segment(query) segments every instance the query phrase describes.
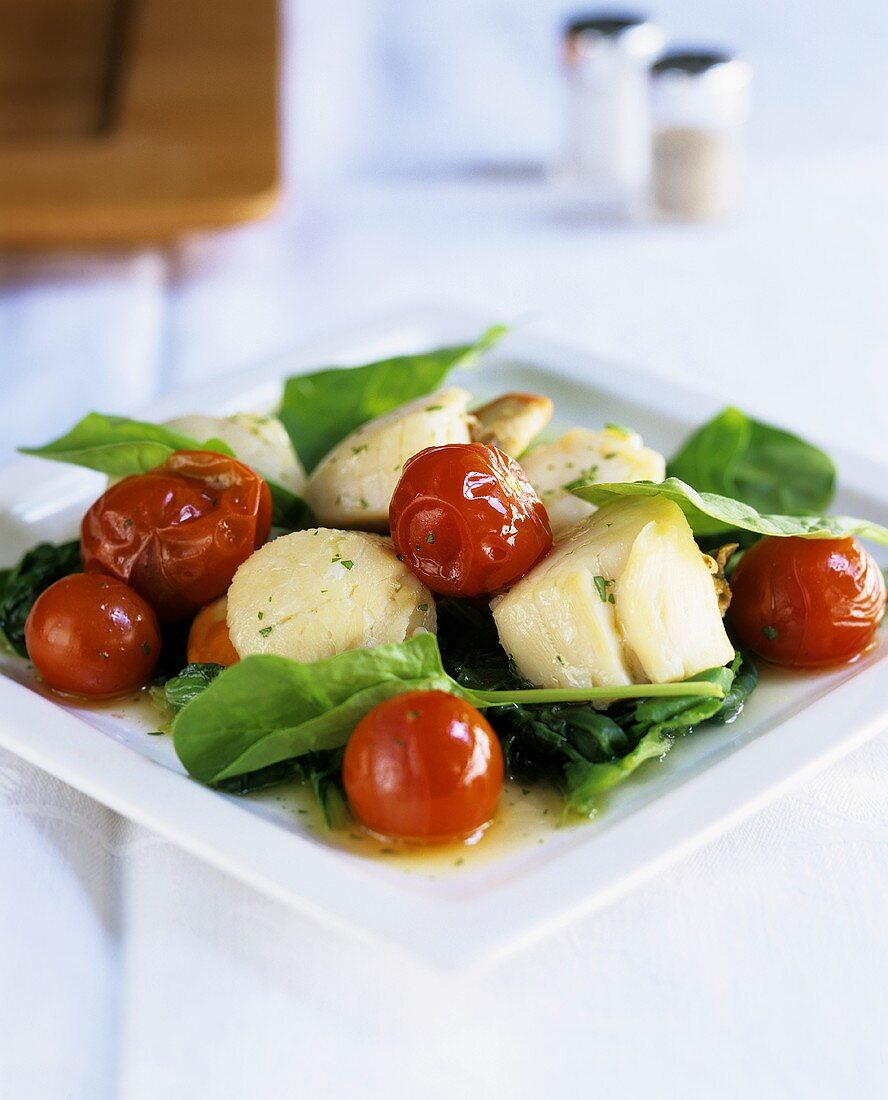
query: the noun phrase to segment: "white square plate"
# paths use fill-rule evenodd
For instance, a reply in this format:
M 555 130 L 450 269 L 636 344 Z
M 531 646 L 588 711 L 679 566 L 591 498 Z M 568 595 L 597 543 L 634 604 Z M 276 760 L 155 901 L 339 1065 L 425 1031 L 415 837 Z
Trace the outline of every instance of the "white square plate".
M 879 731 L 888 719 L 884 689 L 886 638 L 859 663 L 827 674 L 789 676 L 767 671 L 742 718 L 732 726 L 703 730 L 681 741 L 663 763 L 650 763 L 614 794 L 599 820 L 574 828 L 551 828 L 551 815 L 534 824 L 534 796 L 512 813 L 525 837 L 498 845 L 494 835 L 459 860 L 368 859 L 333 844 L 297 810 L 298 797 L 286 788 L 243 799 L 213 792 L 186 778 L 167 737 L 148 736 L 157 719 L 147 706 L 80 708 L 60 705 L 41 694 L 21 661 L 0 664 L 0 744 L 279 900 L 395 942 L 445 966 L 457 966 L 510 948 L 610 900 L 760 807 L 786 787 Z M 669 454 L 689 430 L 716 411 L 716 402 L 518 330 L 485 359 L 483 369 L 454 378 L 480 397 L 511 389 L 538 390 L 554 397 L 560 426 L 629 423 L 653 446 Z M 311 345 L 259 369 L 157 402 L 143 414 L 156 420 L 191 411 L 224 412 L 273 406 L 283 376 L 327 364 L 346 364 L 475 337 L 486 320 L 446 310 L 415 310 Z M 71 538 L 83 511 L 102 488 L 102 478 L 89 472 L 30 459 L 0 471 L 0 560 L 11 561 L 37 540 Z M 835 510 L 887 522 L 884 470 L 859 459 L 838 455 L 842 486 Z

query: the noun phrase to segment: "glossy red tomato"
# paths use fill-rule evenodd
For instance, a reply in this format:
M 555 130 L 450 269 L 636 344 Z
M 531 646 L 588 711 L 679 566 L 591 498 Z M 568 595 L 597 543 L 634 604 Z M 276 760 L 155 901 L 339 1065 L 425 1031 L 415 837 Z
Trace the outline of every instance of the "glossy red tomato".
M 178 451 L 163 464 L 145 475 L 128 477 L 109 488 L 90 508 L 82 523 L 81 548 L 86 570 L 105 572 L 132 585 L 151 603 L 162 622 L 181 621 L 226 591 L 237 568 L 266 540 L 270 528 L 272 507 L 269 487 L 259 475 L 233 458 L 209 452 Z
M 730 616 L 741 644 L 776 664 L 792 667 L 821 667 L 847 661 L 861 653 L 872 640 L 885 611 L 886 591 L 881 571 L 872 556 L 854 539 L 819 539 L 767 537 L 747 550 L 730 580 L 732 595 Z
M 469 836 L 488 822 L 494 814 L 503 783 L 503 760 L 499 742 L 484 717 L 468 703 L 444 691 L 410 692 L 380 703 L 359 722 L 348 743 L 343 762 L 343 780 L 352 811 L 364 826 L 383 837 L 435 842 Z
M 223 596 L 201 609 L 195 618 L 190 629 L 187 642 L 187 659 L 189 663 L 209 663 L 229 666 L 239 661 L 239 656 L 231 641 L 227 623 L 227 596 Z
M 156 616 L 146 601 L 130 587 L 112 577 L 96 574 L 76 574 L 60 579 L 45 590 L 34 603 L 25 625 L 25 639 L 29 657 L 44 680 L 58 691 L 93 697 L 113 696 L 137 688 L 150 678 L 160 655 L 161 639 Z
M 552 546 L 552 534 L 545 508 L 520 466 L 499 449 L 478 443 L 447 445 L 425 449 L 407 461 L 388 510 L 394 546 L 410 569 L 437 593 L 466 597 L 495 592 L 519 580 Z

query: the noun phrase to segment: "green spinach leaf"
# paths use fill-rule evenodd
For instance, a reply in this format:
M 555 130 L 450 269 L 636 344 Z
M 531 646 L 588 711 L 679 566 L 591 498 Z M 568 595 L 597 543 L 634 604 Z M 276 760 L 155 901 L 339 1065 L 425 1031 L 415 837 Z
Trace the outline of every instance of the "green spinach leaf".
M 639 685 L 616 688 L 566 689 L 473 689 L 456 681 L 445 672 L 436 637 L 423 633 L 404 643 L 350 651 L 309 665 L 276 655 L 253 655 L 221 672 L 178 713 L 173 723 L 174 743 L 178 756 L 191 775 L 205 783 L 214 784 L 255 773 L 308 753 L 339 748 L 346 743 L 355 725 L 372 707 L 396 695 L 415 690 L 441 690 L 457 694 L 479 708 L 599 699 L 684 696 L 691 694 L 721 699 L 723 690 L 714 683 Z
M 718 535 L 737 529 L 763 535 L 821 538 L 863 537 L 888 546 L 888 529 L 870 521 L 844 516 L 796 516 L 760 514 L 755 508 L 738 500 L 708 492 L 700 492 L 673 476 L 661 483 L 645 482 L 595 484 L 589 483 L 573 487 L 571 491 L 582 499 L 599 506 L 627 497 L 663 496 L 679 505 L 686 515 L 695 534 L 701 536 Z
M 62 577 L 82 571 L 78 541 L 56 545 L 40 543 L 25 554 L 16 566 L 9 570 L 5 570 L 0 578 L 0 635 L 8 647 L 20 656 L 27 656 L 24 634 L 25 621 L 36 599 L 43 591 Z
M 632 746 L 629 751 L 604 762 L 571 760 L 563 767 L 567 790 L 565 811 L 584 816 L 594 815 L 598 811 L 602 797 L 650 759 L 660 759 L 671 749 L 677 738 L 691 733 L 699 725 L 731 723 L 738 717 L 758 681 L 758 671 L 748 658 L 738 653 L 731 666 L 707 671 L 694 678 L 718 684 L 724 693 L 723 699 L 696 698 L 644 700 L 621 714 L 620 721 Z
M 213 446 L 198 443 L 191 438 L 165 426 L 91 411 L 68 432 L 42 447 L 19 447 L 21 453 L 86 467 L 116 477 L 145 473 L 161 464 L 176 450 L 207 449 L 230 455 L 232 449 L 218 440 L 212 440 Z
M 827 509 L 834 495 L 836 472 L 833 462 L 823 451 L 790 432 L 756 420 L 736 408 L 728 407 L 692 434 L 668 464 L 667 473 L 695 487 L 698 492 L 714 493 L 742 500 L 761 512 L 795 515 L 818 514 Z
M 506 331 L 505 326 L 493 326 L 474 343 L 442 348 L 426 352 L 396 357 L 350 368 L 330 368 L 290 378 L 286 381 L 279 414 L 306 469 L 309 473 L 331 449 L 351 432 L 366 422 L 437 388 L 454 368 L 465 365 L 495 344 Z
M 83 417 L 69 432 L 44 446 L 19 448 L 21 453 L 85 467 L 116 477 L 144 474 L 160 465 L 176 450 L 206 450 L 235 457 L 231 448 L 220 439 L 198 441 L 166 426 L 124 417 L 92 412 Z M 306 502 L 286 487 L 266 478 L 272 495 L 274 525 L 289 531 L 303 529 L 313 524 L 313 516 Z

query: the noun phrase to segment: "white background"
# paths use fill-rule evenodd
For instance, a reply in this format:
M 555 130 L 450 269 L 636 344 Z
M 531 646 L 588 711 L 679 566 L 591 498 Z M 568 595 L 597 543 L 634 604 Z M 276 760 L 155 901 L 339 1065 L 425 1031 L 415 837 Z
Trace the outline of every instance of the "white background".
M 137 253 L 20 257 L 0 259 L 0 456 L 63 428 L 89 407 L 121 411 L 179 383 L 209 380 L 346 321 L 422 299 L 467 304 L 503 319 L 531 318 L 541 328 L 884 461 L 888 332 L 888 125 L 885 121 L 888 8 L 880 1 L 677 0 L 659 5 L 660 22 L 679 39 L 736 46 L 756 67 L 747 200 L 732 222 L 716 227 L 598 225 L 567 210 L 541 180 L 538 166 L 558 152 L 560 107 L 556 31 L 566 6 L 541 0 L 306 1 L 288 20 L 286 159 L 293 186 L 287 208 L 267 223 Z M 724 1097 L 875 1097 L 884 1094 L 888 971 L 888 740 L 884 736 L 628 899 L 516 958 L 465 976 L 440 975 L 385 948 L 373 949 L 273 905 L 7 754 L 0 757 L 0 1090 L 14 1099 L 186 1097 L 553 1095 Z

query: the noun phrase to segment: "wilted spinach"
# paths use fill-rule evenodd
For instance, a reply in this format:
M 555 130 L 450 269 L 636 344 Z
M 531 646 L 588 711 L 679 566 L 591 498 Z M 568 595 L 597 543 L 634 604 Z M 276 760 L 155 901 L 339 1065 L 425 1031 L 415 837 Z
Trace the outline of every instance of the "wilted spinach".
M 21 656 L 27 656 L 24 633 L 25 622 L 33 604 L 43 591 L 62 577 L 81 571 L 81 564 L 78 541 L 57 545 L 42 543 L 27 551 L 18 564 L 11 569 L 0 572 L 0 636 L 14 652 Z

